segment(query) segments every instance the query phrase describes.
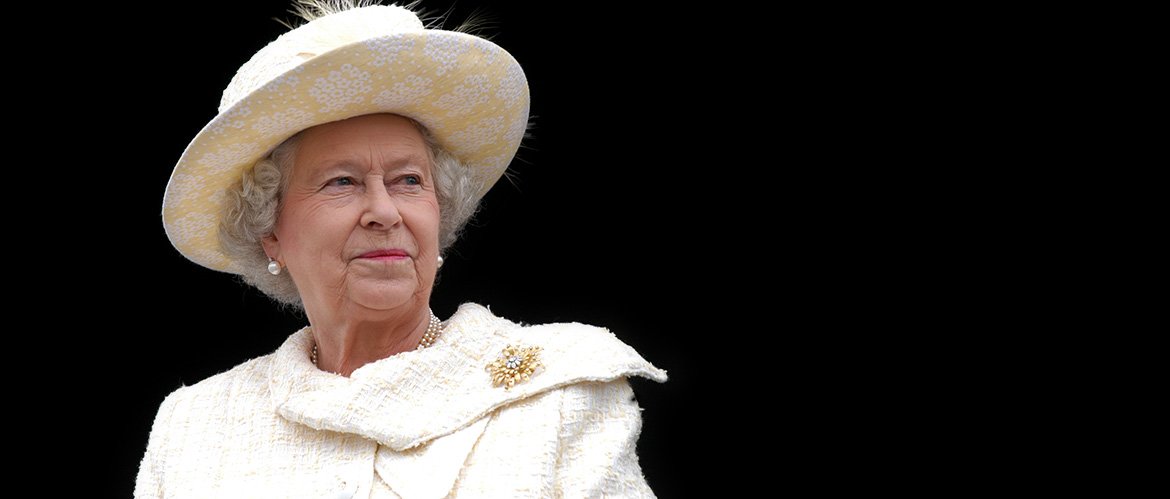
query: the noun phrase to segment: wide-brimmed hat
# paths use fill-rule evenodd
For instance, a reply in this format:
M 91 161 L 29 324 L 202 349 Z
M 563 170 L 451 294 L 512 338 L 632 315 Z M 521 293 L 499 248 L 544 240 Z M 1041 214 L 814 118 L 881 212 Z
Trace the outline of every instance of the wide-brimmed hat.
M 324 16 L 287 32 L 255 54 L 240 69 L 224 91 L 218 113 L 189 144 L 172 172 L 164 198 L 162 216 L 166 232 L 174 247 L 192 261 L 215 270 L 241 274 L 242 269 L 220 249 L 218 229 L 226 189 L 283 141 L 309 127 L 367 114 L 392 113 L 412 118 L 425 125 L 441 145 L 470 167 L 483 195 L 503 174 L 518 149 L 526 129 L 529 111 L 529 89 L 522 68 L 509 53 L 490 41 L 464 33 L 426 28 L 416 14 L 398 6 L 367 6 Z

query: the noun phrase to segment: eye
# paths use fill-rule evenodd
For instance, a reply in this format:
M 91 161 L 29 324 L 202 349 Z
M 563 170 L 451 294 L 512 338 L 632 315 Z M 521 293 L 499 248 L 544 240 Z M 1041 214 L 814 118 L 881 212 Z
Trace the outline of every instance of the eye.
M 330 180 L 325 186 L 350 186 L 355 184 L 354 179 L 350 177 L 338 177 Z
M 408 185 L 421 185 L 421 178 L 417 175 L 408 175 L 403 178 L 404 182 Z

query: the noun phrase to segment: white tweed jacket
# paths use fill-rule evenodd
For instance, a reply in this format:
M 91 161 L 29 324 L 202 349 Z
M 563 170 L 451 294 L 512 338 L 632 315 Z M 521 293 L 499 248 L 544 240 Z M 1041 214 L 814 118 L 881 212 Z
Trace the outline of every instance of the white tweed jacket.
M 170 394 L 160 406 L 138 474 L 134 497 L 364 497 L 416 499 L 450 497 L 654 497 L 641 472 L 635 450 L 642 417 L 626 378 L 637 374 L 663 383 L 667 376 L 605 329 L 574 323 L 522 326 L 495 316 L 483 306 L 465 303 L 447 322 L 443 334 L 431 348 L 399 354 L 359 368 L 348 378 L 319 371 L 309 360 L 312 338 L 307 328 L 292 335 L 277 351 Z M 494 385 L 486 367 L 507 346 L 542 346 L 542 369 L 510 389 Z

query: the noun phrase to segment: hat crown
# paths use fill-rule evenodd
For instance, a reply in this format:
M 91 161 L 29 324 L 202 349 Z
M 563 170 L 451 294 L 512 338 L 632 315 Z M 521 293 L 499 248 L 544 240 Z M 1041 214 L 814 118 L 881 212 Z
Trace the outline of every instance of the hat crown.
M 249 94 L 310 59 L 334 49 L 375 37 L 403 33 L 423 31 L 425 27 L 416 14 L 403 7 L 378 5 L 352 9 L 320 17 L 283 34 L 259 51 L 241 67 L 223 92 L 218 110 L 222 113 Z

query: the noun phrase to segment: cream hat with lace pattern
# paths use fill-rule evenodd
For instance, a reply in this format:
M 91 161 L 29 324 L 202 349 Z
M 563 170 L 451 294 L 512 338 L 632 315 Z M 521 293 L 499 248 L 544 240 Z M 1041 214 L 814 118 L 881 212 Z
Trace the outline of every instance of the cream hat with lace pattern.
M 224 92 L 217 115 L 194 137 L 172 172 L 164 197 L 162 216 L 168 239 L 186 258 L 211 269 L 234 273 L 243 271 L 219 248 L 218 227 L 225 192 L 241 175 L 283 141 L 301 131 L 317 125 L 373 113 L 393 113 L 412 118 L 426 126 L 440 144 L 470 167 L 481 198 L 504 173 L 516 152 L 527 128 L 530 91 L 523 71 L 513 57 L 493 42 L 465 33 L 426 28 L 416 14 L 399 6 L 368 6 L 326 15 L 285 33 L 258 52 L 241 67 Z

